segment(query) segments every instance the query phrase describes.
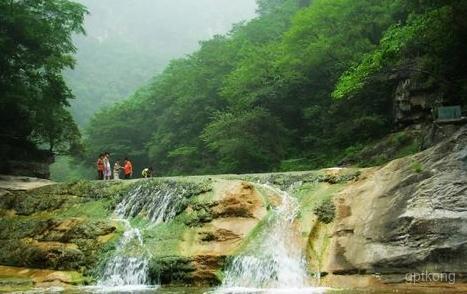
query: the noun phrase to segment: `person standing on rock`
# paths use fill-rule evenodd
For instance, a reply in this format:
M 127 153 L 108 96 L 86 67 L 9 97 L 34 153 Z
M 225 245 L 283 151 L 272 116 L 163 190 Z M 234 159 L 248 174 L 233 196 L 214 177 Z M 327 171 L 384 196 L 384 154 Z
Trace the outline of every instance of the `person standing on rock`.
M 124 168 L 125 179 L 131 179 L 133 172 L 133 167 L 131 161 L 127 158 L 125 158 L 124 165 L 123 170 Z
M 97 167 L 98 175 L 97 179 L 99 180 L 103 180 L 104 178 L 104 171 L 105 167 L 104 162 L 104 154 L 101 153 L 98 158 L 97 163 Z
M 110 154 L 107 152 L 105 152 L 103 162 L 104 160 L 104 179 L 107 180 L 111 180 L 111 171 L 110 158 Z

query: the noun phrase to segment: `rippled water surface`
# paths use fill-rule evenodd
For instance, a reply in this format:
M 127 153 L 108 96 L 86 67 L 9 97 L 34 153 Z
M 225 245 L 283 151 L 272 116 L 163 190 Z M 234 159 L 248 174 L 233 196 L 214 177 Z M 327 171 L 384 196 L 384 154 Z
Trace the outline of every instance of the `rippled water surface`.
M 367 289 L 363 290 L 349 289 L 312 288 L 291 289 L 266 289 L 244 288 L 229 288 L 231 289 L 221 288 L 191 287 L 160 287 L 158 286 L 154 287 L 142 285 L 142 286 L 101 287 L 96 286 L 69 288 L 65 289 L 61 288 L 37 289 L 18 291 L 9 291 L 6 293 L 26 293 L 30 294 L 41 293 L 62 293 L 66 294 L 89 293 L 103 293 L 128 294 L 132 293 L 139 294 L 202 294 L 251 294 L 301 294 L 330 293 L 348 294 L 379 293 L 387 294 L 392 293 L 409 293 L 413 294 L 430 293 L 443 293 L 442 289 L 436 288 L 407 287 L 403 289 L 390 288 L 384 289 Z M 461 293 L 463 292 L 449 291 L 448 293 Z M 4 293 L 1 289 L 0 292 Z

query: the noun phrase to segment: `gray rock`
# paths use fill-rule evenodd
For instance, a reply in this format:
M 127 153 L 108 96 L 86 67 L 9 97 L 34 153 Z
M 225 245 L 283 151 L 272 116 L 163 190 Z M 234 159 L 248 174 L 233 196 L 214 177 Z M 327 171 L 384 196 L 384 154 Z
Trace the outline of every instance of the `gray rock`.
M 347 273 L 358 272 L 390 274 L 426 271 L 467 273 L 467 127 L 463 127 L 450 138 L 435 146 L 415 155 L 396 160 L 380 168 L 375 168 L 362 175 L 363 180 L 347 187 L 335 200 L 338 218 L 336 222 L 326 271 L 337 273 Z

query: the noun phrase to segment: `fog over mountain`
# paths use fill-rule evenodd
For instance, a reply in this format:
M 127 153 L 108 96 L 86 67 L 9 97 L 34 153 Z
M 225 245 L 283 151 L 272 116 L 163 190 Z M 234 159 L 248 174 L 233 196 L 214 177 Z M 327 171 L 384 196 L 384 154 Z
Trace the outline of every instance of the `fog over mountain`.
M 208 39 L 217 34 L 223 34 L 229 31 L 233 24 L 250 19 L 255 16 L 256 6 L 255 0 L 93 0 L 79 0 L 79 2 L 87 6 L 90 13 L 86 19 L 85 27 L 87 32 L 87 36 L 76 36 L 75 41 L 78 51 L 76 56 L 77 62 L 75 69 L 66 73 L 66 79 L 76 97 L 72 104 L 72 112 L 79 125 L 84 126 L 94 112 L 103 107 L 125 98 L 155 75 L 163 70 L 171 59 L 182 57 L 197 49 L 199 41 Z

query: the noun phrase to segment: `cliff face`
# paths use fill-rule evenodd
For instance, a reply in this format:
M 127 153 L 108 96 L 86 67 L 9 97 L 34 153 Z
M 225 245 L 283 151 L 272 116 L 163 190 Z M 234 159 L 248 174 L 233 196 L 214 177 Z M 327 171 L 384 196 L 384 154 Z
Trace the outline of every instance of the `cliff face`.
M 80 182 L 65 184 L 48 183 L 43 187 L 4 188 L 0 198 L 0 264 L 9 267 L 0 267 L 0 281 L 13 276 L 28 285 L 57 284 L 95 283 L 99 278 L 106 260 L 112 256 L 125 228 L 121 223 L 114 220 L 116 210 L 130 221 L 131 225 L 140 230 L 145 250 L 149 251 L 148 276 L 151 283 L 214 284 L 220 283 L 233 258 L 247 252 L 257 252 L 272 214 L 282 204 L 281 192 L 275 188 L 290 192 L 300 208 L 291 227 L 296 233 L 290 243 L 304 252 L 308 273 L 321 273 L 321 281 L 311 280 L 315 284 L 344 287 L 386 287 L 407 286 L 405 279 L 407 274 L 427 271 L 456 273 L 458 283 L 467 270 L 467 128 L 463 128 L 449 139 L 416 155 L 393 161 L 385 166 L 366 169 L 333 169 L 295 173 L 188 177 L 108 182 Z M 19 276 L 18 267 L 27 268 L 35 274 Z M 444 285 L 461 288 L 464 284 Z
M 55 160 L 53 153 L 45 150 L 39 150 L 29 142 L 26 147 L 21 144 L 27 144 L 25 143 L 5 141 L 0 143 L 0 174 L 34 177 L 45 179 L 50 179 L 50 171 L 49 167 Z
M 433 118 L 431 110 L 435 105 L 440 105 L 442 102 L 442 98 L 440 94 L 433 94 L 433 90 L 422 83 L 415 77 L 411 77 L 409 76 L 399 82 L 394 95 L 394 119 L 396 124 L 400 127 L 410 126 L 414 124 L 427 122 L 432 120 Z
M 334 198 L 337 208 L 337 215 L 332 235 L 332 239 L 326 271 L 336 274 L 378 274 L 381 281 L 404 281 L 407 273 L 419 273 L 427 271 L 438 273 L 456 273 L 459 281 L 467 271 L 467 129 L 463 128 L 449 139 L 429 149 L 415 155 L 396 160 L 380 168 L 373 168 L 363 173 L 359 181 L 351 184 Z

